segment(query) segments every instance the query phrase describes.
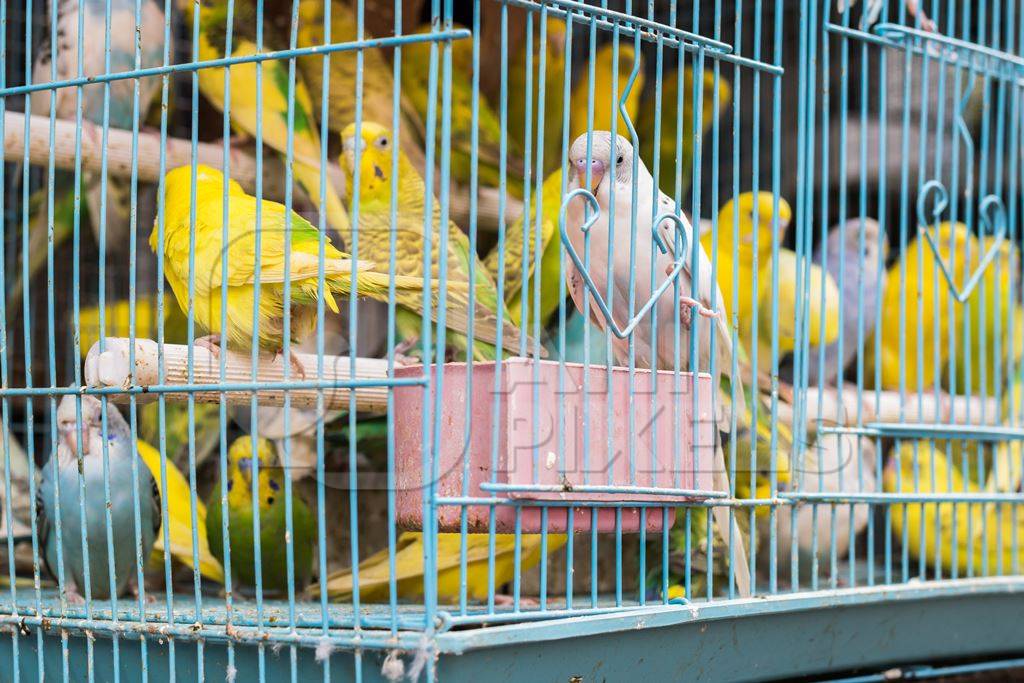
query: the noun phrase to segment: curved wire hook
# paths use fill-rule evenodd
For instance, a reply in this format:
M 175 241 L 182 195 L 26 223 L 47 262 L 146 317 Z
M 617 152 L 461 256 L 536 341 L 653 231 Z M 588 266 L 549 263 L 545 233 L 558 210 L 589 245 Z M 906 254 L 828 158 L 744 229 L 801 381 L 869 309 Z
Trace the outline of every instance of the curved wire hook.
M 652 226 L 652 238 L 663 253 L 669 253 L 670 248 L 658 230 L 663 221 L 672 221 L 675 226 L 677 257 L 666 278 L 624 328 L 619 326 L 596 284 L 572 243 L 567 230 L 566 221 L 566 211 L 569 203 L 577 197 L 583 197 L 594 212 L 579 229 L 588 240 L 588 233 L 599 217 L 599 205 L 593 194 L 585 188 L 577 188 L 567 194 L 562 203 L 559 214 L 559 231 L 562 242 L 569 256 L 581 277 L 585 286 L 604 317 L 608 328 L 620 339 L 625 339 L 631 335 L 637 326 L 662 296 L 675 282 L 686 265 L 690 239 L 683 219 L 675 213 L 666 212 L 656 217 Z

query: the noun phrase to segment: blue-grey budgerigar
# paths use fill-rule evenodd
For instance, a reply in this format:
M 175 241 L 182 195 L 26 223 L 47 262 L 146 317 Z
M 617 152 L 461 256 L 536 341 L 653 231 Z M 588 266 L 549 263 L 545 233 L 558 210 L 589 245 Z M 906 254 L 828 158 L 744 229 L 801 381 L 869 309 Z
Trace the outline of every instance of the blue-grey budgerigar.
M 836 383 L 841 368 L 846 368 L 856 357 L 859 348 L 867 343 L 873 333 L 880 296 L 885 287 L 886 277 L 885 261 L 888 253 L 888 244 L 880 226 L 873 218 L 849 218 L 843 226 L 832 227 L 825 244 L 825 260 L 820 245 L 815 251 L 813 263 L 824 266 L 841 290 L 842 317 L 841 324 L 842 358 L 838 340 L 824 348 L 825 358 L 823 366 L 818 350 L 813 348 L 807 361 L 808 387 L 830 386 Z M 780 363 L 780 376 L 785 381 L 793 382 L 793 357 L 789 356 Z M 864 311 L 859 323 L 858 310 Z M 858 324 L 863 330 L 858 334 Z M 851 379 L 848 374 L 843 380 Z
M 93 599 L 110 599 L 111 593 L 108 558 L 107 519 L 107 503 L 104 490 L 103 455 L 105 438 L 109 467 L 110 509 L 116 593 L 122 595 L 132 578 L 137 576 L 137 554 L 134 497 L 138 498 L 143 561 L 149 556 L 161 524 L 159 491 L 145 464 L 139 459 L 137 470 L 137 487 L 133 487 L 132 457 L 133 453 L 130 428 L 113 404 L 107 405 L 107 431 L 103 432 L 100 400 L 93 396 L 81 396 L 81 465 L 78 456 L 78 420 L 75 396 L 64 396 L 58 407 L 56 418 L 60 437 L 55 457 L 42 468 L 38 508 L 40 537 L 48 570 L 54 577 L 58 577 L 56 520 L 57 516 L 57 483 L 59 487 L 62 556 L 66 589 L 69 600 L 79 602 L 85 583 L 85 565 L 81 533 L 82 525 L 79 468 L 84 479 L 84 502 L 87 540 L 90 594 Z

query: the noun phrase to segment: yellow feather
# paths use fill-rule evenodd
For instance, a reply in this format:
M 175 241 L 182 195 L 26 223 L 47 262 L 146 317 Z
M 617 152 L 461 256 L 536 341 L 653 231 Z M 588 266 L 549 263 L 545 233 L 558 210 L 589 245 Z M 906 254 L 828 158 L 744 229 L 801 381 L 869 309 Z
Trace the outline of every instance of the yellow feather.
M 167 459 L 167 479 L 165 488 L 161 478 L 160 452 L 142 440 L 138 442 L 138 452 L 157 484 L 161 497 L 166 499 L 169 519 L 165 519 L 154 545 L 151 562 L 163 562 L 165 532 L 169 537 L 171 554 L 175 559 L 193 569 L 193 529 L 192 525 L 191 488 L 186 478 L 171 460 Z M 211 553 L 206 532 L 206 505 L 198 498 L 196 506 L 199 570 L 203 576 L 220 583 L 224 581 L 223 569 L 220 563 Z
M 398 538 L 395 551 L 398 597 L 402 599 L 414 599 L 422 597 L 424 583 L 422 534 L 418 532 L 405 532 Z M 437 595 L 439 601 L 447 604 L 458 603 L 460 598 L 462 535 L 442 532 L 438 537 Z M 467 563 L 466 578 L 468 599 L 479 602 L 487 601 L 489 581 L 490 536 L 486 534 L 468 534 L 466 553 Z M 361 599 L 371 602 L 383 602 L 389 599 L 390 579 L 388 550 L 384 549 L 363 560 L 359 567 L 359 589 Z M 497 588 L 513 580 L 515 569 L 515 536 L 511 534 L 495 534 L 493 585 Z M 329 598 L 342 601 L 350 598 L 352 593 L 352 574 L 349 568 L 331 573 L 326 582 Z M 537 565 L 541 559 L 541 535 L 522 535 L 521 540 L 520 570 L 524 572 Z M 568 536 L 562 534 L 548 534 L 547 551 L 553 553 L 565 545 Z

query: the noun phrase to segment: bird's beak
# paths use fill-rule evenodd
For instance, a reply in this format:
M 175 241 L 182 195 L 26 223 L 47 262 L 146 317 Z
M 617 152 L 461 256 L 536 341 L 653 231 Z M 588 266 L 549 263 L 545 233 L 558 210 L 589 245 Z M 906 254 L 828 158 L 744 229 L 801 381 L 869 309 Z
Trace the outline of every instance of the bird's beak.
M 252 471 L 252 459 L 248 457 L 244 458 L 240 458 L 237 463 L 240 471 L 243 475 L 247 482 L 251 483 Z
M 590 172 L 590 180 L 589 189 L 592 193 L 596 191 L 602 180 L 606 171 L 604 162 L 596 159 L 591 159 L 589 166 Z M 588 187 L 586 181 L 588 166 L 586 158 L 576 159 L 574 163 L 580 187 Z

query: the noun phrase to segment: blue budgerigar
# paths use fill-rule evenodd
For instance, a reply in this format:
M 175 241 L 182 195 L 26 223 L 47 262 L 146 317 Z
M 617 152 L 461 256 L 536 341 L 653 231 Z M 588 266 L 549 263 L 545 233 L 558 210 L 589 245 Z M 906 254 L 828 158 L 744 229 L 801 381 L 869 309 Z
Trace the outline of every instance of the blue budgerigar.
M 812 349 L 807 362 L 807 386 L 811 387 L 835 385 L 841 368 L 846 368 L 856 357 L 859 347 L 866 346 L 874 331 L 877 307 L 886 282 L 885 262 L 888 252 L 888 243 L 880 225 L 873 218 L 849 218 L 843 226 L 833 226 L 825 243 L 826 269 L 841 290 L 842 315 L 841 322 L 842 357 L 840 358 L 839 341 L 833 342 L 825 347 L 825 361 L 823 366 L 817 349 Z M 780 364 L 780 376 L 786 381 L 793 382 L 792 356 L 787 356 Z M 816 265 L 823 265 L 823 252 L 820 246 L 815 251 L 813 260 Z M 863 310 L 862 321 L 858 322 L 858 309 Z M 858 325 L 862 325 L 862 332 L 858 333 Z M 863 232 L 863 249 L 860 243 Z M 843 380 L 851 379 L 848 373 Z
M 136 43 L 141 47 L 138 68 L 158 67 L 163 63 L 165 19 L 162 1 L 141 0 L 138 31 L 132 29 L 136 26 L 136 0 L 109 0 L 111 31 L 107 31 L 107 0 L 59 0 L 56 9 L 56 41 L 52 37 L 48 22 L 35 56 L 32 75 L 33 83 L 61 81 L 81 76 L 94 77 L 108 72 L 105 36 L 109 36 L 109 71 L 113 73 L 136 70 Z M 92 171 L 81 174 L 82 212 L 88 212 L 88 222 L 98 242 L 101 224 L 106 226 L 107 249 L 124 251 L 129 243 L 131 208 L 131 183 L 129 178 L 107 174 L 105 207 L 100 206 L 103 195 L 102 173 Z M 135 79 L 121 79 L 109 82 L 109 97 L 105 100 L 105 84 L 97 83 L 82 87 L 83 137 L 100 145 L 105 107 L 110 128 L 132 130 L 136 114 Z M 74 177 L 71 171 L 59 171 L 54 179 L 54 248 L 69 237 L 73 227 L 70 208 L 73 200 Z M 52 94 L 55 118 L 75 121 L 78 102 L 78 88 L 34 91 L 31 96 L 31 114 L 50 116 Z M 43 202 L 36 210 L 29 260 L 30 276 L 45 262 L 47 209 Z M 161 90 L 160 77 L 139 78 L 138 118 L 141 122 Z M 83 28 L 82 59 L 79 65 L 79 25 Z
M 75 396 L 68 395 L 60 402 L 56 416 L 60 438 L 56 451 L 56 463 L 50 461 L 42 468 L 38 508 L 40 535 L 47 567 L 53 577 L 58 577 L 57 535 L 56 531 L 58 482 L 62 537 L 61 541 L 65 583 L 68 599 L 73 602 L 81 601 L 79 590 L 85 586 L 85 561 L 81 536 L 82 526 L 79 468 L 84 479 L 84 501 L 87 539 L 90 594 L 93 599 L 110 599 L 111 587 L 108 562 L 107 505 L 104 488 L 103 455 L 105 437 L 109 466 L 110 512 L 113 547 L 116 594 L 122 595 L 133 577 L 138 575 L 134 498 L 137 494 L 141 522 L 142 558 L 148 559 L 161 524 L 159 491 L 145 464 L 140 460 L 137 469 L 137 488 L 133 488 L 132 458 L 133 453 L 130 427 L 112 403 L 107 405 L 107 429 L 104 437 L 100 399 L 89 395 L 81 396 L 81 460 L 78 459 L 78 419 Z

